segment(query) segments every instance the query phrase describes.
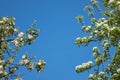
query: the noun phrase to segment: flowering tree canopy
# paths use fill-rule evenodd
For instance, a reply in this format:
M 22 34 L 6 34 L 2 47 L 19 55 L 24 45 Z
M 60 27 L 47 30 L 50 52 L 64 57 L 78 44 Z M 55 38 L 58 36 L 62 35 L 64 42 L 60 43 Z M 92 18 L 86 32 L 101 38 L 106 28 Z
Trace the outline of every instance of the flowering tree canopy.
M 101 0 L 103 1 L 97 0 L 91 0 L 91 4 L 85 7 L 85 10 L 88 11 L 88 15 L 89 15 L 91 20 L 91 24 L 92 25 L 88 26 L 84 24 L 83 25 L 82 19 L 83 21 L 83 16 L 77 16 L 76 18 L 78 22 L 82 24 L 82 31 L 86 32 L 87 34 L 88 35 L 84 37 L 80 37 L 76 38 L 75 42 L 78 46 L 82 45 L 85 46 L 89 45 L 90 42 L 99 42 L 100 44 L 100 45 L 93 47 L 93 52 L 94 62 L 90 61 L 87 62 L 80 65 L 76 66 L 76 72 L 78 73 L 83 72 L 92 68 L 96 68 L 94 72 L 95 73 L 90 74 L 88 79 L 91 80 L 120 80 L 120 0 Z M 100 18 L 96 18 L 94 14 L 94 10 L 99 11 L 99 12 L 101 16 Z M 100 6 L 99 3 L 102 3 L 103 6 Z M 116 51 L 110 51 L 114 49 Z M 100 8 L 101 7 L 103 8 Z
M 17 56 L 16 52 L 19 51 L 22 46 L 24 46 L 32 44 L 37 37 L 38 37 L 39 31 L 38 29 L 34 29 L 34 24 L 35 26 L 36 21 L 33 22 L 30 28 L 31 29 L 29 29 L 24 33 L 19 31 L 15 25 L 15 18 L 9 17 L 4 17 L 0 18 L 0 80 L 8 80 L 13 79 L 18 80 L 22 80 L 21 75 L 22 74 L 18 74 L 18 70 L 20 66 L 24 66 L 30 71 L 34 69 L 34 68 L 38 71 L 36 72 L 40 72 L 44 69 L 46 62 L 45 64 L 44 60 L 39 60 L 36 62 L 33 61 L 33 59 L 37 57 L 34 56 L 30 58 L 28 57 L 28 53 L 23 54 L 23 55 L 20 61 L 15 61 L 16 56 Z

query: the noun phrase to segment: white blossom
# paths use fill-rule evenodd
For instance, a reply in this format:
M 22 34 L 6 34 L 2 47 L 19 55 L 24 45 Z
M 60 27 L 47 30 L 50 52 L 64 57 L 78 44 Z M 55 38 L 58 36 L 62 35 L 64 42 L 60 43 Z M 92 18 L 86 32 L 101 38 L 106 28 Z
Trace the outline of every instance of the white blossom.
M 75 67 L 75 69 L 76 71 L 79 67 L 79 65 Z
M 0 24 L 3 24 L 4 22 L 5 21 L 0 21 Z
M 8 18 L 7 17 L 3 17 L 4 22 L 5 21 L 8 21 Z
M 0 40 L 4 41 L 6 39 L 3 38 Z
M 23 31 L 22 33 L 21 31 L 18 35 L 18 37 L 23 37 L 24 35 Z
M 28 33 L 28 38 L 31 39 L 33 39 L 33 36 L 29 34 Z
M 101 18 L 103 20 L 107 20 L 105 18 Z
M 93 31 L 96 33 L 98 33 L 98 30 Z
M 118 75 L 115 73 L 112 75 L 116 77 Z
M 87 67 L 87 63 L 81 63 L 83 64 L 79 67 L 82 68 L 86 68 Z
M 112 31 L 116 28 L 114 27 L 110 28 L 110 30 Z
M 25 59 L 26 57 L 26 55 L 24 55 L 23 54 L 22 59 Z
M 40 61 L 36 64 L 41 65 L 43 63 Z
M 92 26 L 88 26 L 88 28 L 87 26 L 85 30 L 87 31 L 90 31 L 91 27 Z
M 90 79 L 94 78 L 94 76 L 95 75 L 91 74 L 89 76 Z
M 91 65 L 92 65 L 92 61 L 89 61 L 88 64 Z
M 109 43 L 104 43 L 104 47 L 109 47 Z
M 27 59 L 23 60 L 24 62 L 24 64 L 26 64 L 30 61 Z
M 15 46 L 19 46 L 19 42 L 16 40 L 14 40 L 14 42 Z
M 100 71 L 98 75 L 100 76 L 104 76 L 105 74 L 105 72 L 101 71 L 101 73 Z
M 105 24 L 102 26 L 109 27 L 109 25 L 107 24 Z
M 83 36 L 82 41 L 87 42 L 88 40 L 88 38 L 87 37 L 84 37 Z
M 0 65 L 0 70 L 3 69 L 3 65 Z
M 120 74 L 120 68 L 116 70 L 118 71 L 117 72 Z
M 11 28 L 7 26 L 6 29 L 9 30 Z
M 87 63 L 82 63 L 81 65 L 77 65 L 75 69 L 77 70 L 75 71 L 81 72 L 86 70 L 87 69 L 91 68 L 92 66 L 92 61 L 88 61 Z
M 98 52 L 94 52 L 93 55 L 95 57 L 96 57 L 100 54 Z
M 96 27 L 100 27 L 103 23 L 96 23 Z
M 78 40 L 82 38 L 78 37 L 75 39 Z
M 116 3 L 120 5 L 120 1 L 116 1 L 118 2 Z
M 4 61 L 5 60 L 0 60 L 0 63 L 3 63 Z
M 8 75 L 8 74 L 5 70 L 3 73 L 4 75 Z
M 25 60 L 22 60 L 18 63 L 21 65 L 25 65 L 29 63 L 29 60 L 27 59 L 23 59 Z
M 25 39 L 21 37 L 21 38 L 18 39 L 21 41 L 23 41 Z
M 109 2 L 109 4 L 114 2 L 114 0 L 109 0 L 108 4 Z
M 34 63 L 32 62 L 31 61 L 28 67 L 31 69 L 35 68 L 34 67 Z
M 89 39 L 92 39 L 93 37 L 94 36 L 89 36 Z
M 0 74 L 3 74 L 5 72 L 2 70 L 0 70 Z
M 18 33 L 18 29 L 16 28 L 14 28 L 14 32 L 17 33 Z
M 98 50 L 98 48 L 97 47 L 93 47 L 93 52 L 99 51 Z

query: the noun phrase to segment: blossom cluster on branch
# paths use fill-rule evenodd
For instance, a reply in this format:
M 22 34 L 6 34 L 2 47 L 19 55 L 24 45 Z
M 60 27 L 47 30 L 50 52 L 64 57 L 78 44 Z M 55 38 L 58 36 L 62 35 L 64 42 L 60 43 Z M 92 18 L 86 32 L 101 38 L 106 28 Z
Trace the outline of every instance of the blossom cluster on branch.
M 32 60 L 36 58 L 34 56 L 31 58 L 28 57 L 28 54 L 23 54 L 22 58 L 19 62 L 15 61 L 17 54 L 18 56 L 17 51 L 19 51 L 22 46 L 24 46 L 32 44 L 37 37 L 38 37 L 40 30 L 38 29 L 34 29 L 34 24 L 35 26 L 36 21 L 33 22 L 30 28 L 31 29 L 29 29 L 25 32 L 20 32 L 20 31 L 15 25 L 15 18 L 11 17 L 1 17 L 0 20 L 0 80 L 9 80 L 11 79 L 22 80 L 20 73 L 19 75 L 18 73 L 20 66 L 24 66 L 30 71 L 34 69 L 38 70 L 37 71 L 37 72 L 41 72 L 45 67 L 46 63 L 44 60 L 39 60 L 36 62 Z
M 87 63 L 83 63 L 80 65 L 76 66 L 76 71 L 77 73 L 81 72 L 85 72 L 84 71 L 89 69 L 92 68 L 93 64 L 92 65 L 92 61 L 88 61 Z
M 96 68 L 93 74 L 90 74 L 88 79 L 91 80 L 119 80 L 120 78 L 120 0 L 101 0 L 103 1 L 95 0 L 91 0 L 91 4 L 85 7 L 86 12 L 87 11 L 89 16 L 91 20 L 91 25 L 87 26 L 88 25 L 83 24 L 83 16 L 77 16 L 77 18 L 76 18 L 79 23 L 81 23 L 82 27 L 82 31 L 87 33 L 87 36 L 83 37 L 79 37 L 75 39 L 75 43 L 79 46 L 82 45 L 86 46 L 89 45 L 90 42 L 99 42 L 99 45 L 96 45 L 96 47 L 93 47 L 93 54 L 92 54 L 94 58 L 94 62 L 92 68 L 95 67 Z M 81 66 L 80 64 L 80 66 L 76 66 L 76 71 L 77 73 L 81 72 L 91 69 L 91 68 L 88 69 L 86 68 L 82 71 Z M 96 15 L 94 15 L 95 10 L 99 12 L 101 17 L 97 18 L 99 17 L 96 18 Z M 115 49 L 115 52 L 112 52 L 111 49 Z M 102 3 L 102 6 L 98 4 L 101 3 Z M 89 34 L 89 38 L 88 36 Z

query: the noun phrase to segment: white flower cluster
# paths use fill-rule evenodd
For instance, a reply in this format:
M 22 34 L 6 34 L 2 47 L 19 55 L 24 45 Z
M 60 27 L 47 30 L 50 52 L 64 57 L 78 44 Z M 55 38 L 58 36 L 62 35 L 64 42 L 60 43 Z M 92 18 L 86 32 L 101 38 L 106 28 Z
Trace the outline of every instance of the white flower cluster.
M 106 37 L 109 37 L 110 35 L 109 27 L 111 27 L 107 25 L 109 24 L 103 24 L 103 25 L 98 27 L 92 32 L 90 33 L 93 35 L 95 35 L 98 40 L 100 40 Z
M 115 73 L 111 76 L 110 75 L 111 80 L 115 80 L 114 77 L 115 79 L 118 75 L 119 74 Z
M 99 22 L 96 22 L 96 28 L 101 28 L 103 26 L 109 27 L 107 23 L 109 21 L 104 18 L 102 18 L 97 21 Z
M 107 41 L 109 40 L 104 40 L 102 44 L 104 50 L 108 51 L 108 50 L 110 46 L 109 42 Z
M 83 63 L 80 65 L 76 66 L 76 71 L 77 73 L 82 72 L 83 72 L 88 69 L 90 69 L 93 65 L 92 61 L 88 61 L 87 63 Z
M 22 33 L 21 31 L 18 35 L 18 37 L 22 38 L 24 35 L 23 31 Z
M 2 17 L 0 21 L 0 25 L 6 24 L 6 22 L 10 24 L 8 25 L 13 25 L 14 27 L 15 23 L 14 22 L 15 18 L 6 17 Z
M 89 77 L 90 80 L 94 79 L 95 75 L 94 77 L 94 74 L 90 74 Z
M 15 25 L 14 20 L 14 18 L 7 17 L 4 17 L 0 18 L 0 29 L 3 29 L 1 31 L 1 35 L 5 35 L 4 36 L 5 37 L 8 37 L 13 35 L 13 30 Z M 4 37 L 2 36 L 0 36 L 2 37 Z
M 118 27 L 112 27 L 111 29 L 110 27 L 110 32 L 111 36 L 115 36 L 114 35 L 116 36 L 120 36 L 118 35 L 120 34 L 116 33 L 120 31 L 120 28 Z M 116 34 L 117 35 L 115 35 L 115 34 Z
M 28 34 L 28 39 L 33 39 L 34 38 L 33 35 Z
M 106 80 L 106 77 L 105 72 L 102 71 L 98 73 L 98 80 Z
M 3 65 L 0 65 L 0 74 L 3 74 L 4 73 L 4 69 Z
M 120 74 L 120 67 L 118 70 L 117 68 L 117 73 Z
M 30 59 L 28 59 L 27 55 L 23 55 L 22 58 L 22 59 L 19 63 L 20 65 L 25 66 L 30 70 L 33 70 L 34 68 L 34 62 L 30 61 Z
M 93 37 L 91 36 L 87 37 L 79 38 L 81 37 L 76 38 L 75 43 L 79 45 L 84 44 L 84 45 L 88 45 L 89 41 L 92 40 Z
M 97 77 L 95 73 L 95 76 L 94 74 L 90 74 L 89 77 L 90 80 L 104 80 L 105 78 L 105 72 L 102 71 L 98 73 L 98 75 Z
M 110 28 L 110 31 L 114 31 L 116 28 L 117 27 L 114 27 Z
M 5 22 L 9 20 L 9 18 L 5 17 L 3 17 L 3 19 Z
M 97 74 L 101 77 L 105 76 L 105 72 L 102 71 Z
M 110 4 L 114 2 L 114 0 L 109 0 L 108 4 L 109 3 Z
M 76 44 L 81 44 L 82 42 L 82 38 L 78 37 L 77 37 L 75 41 Z
M 33 28 L 27 30 L 28 37 L 27 35 L 27 41 L 28 45 L 29 45 L 34 42 L 35 39 L 37 38 L 40 31 L 39 29 L 31 29 Z
M 25 44 L 24 39 L 25 37 L 23 32 L 20 32 L 17 37 L 17 38 L 12 41 L 13 44 L 17 47 Z
M 100 52 L 98 48 L 97 47 L 93 47 L 93 55 L 96 59 L 100 54 Z
M 82 30 L 88 32 L 90 32 L 92 28 L 91 26 L 82 26 Z
M 108 42 L 108 40 L 104 40 L 102 44 L 103 47 L 109 47 L 110 45 Z
M 7 76 L 9 74 L 4 70 L 4 66 L 2 66 L 6 63 L 2 60 L 0 60 L 0 75 Z
M 0 22 L 0 25 L 4 24 L 4 21 L 2 19 Z
M 20 65 L 26 65 L 30 62 L 28 58 L 27 59 L 27 55 L 23 55 L 22 58 L 21 62 L 20 60 Z
M 14 33 L 18 33 L 20 31 L 16 28 L 14 28 Z
M 98 48 L 97 47 L 93 47 L 93 52 L 98 52 Z
M 29 62 L 29 65 L 28 63 L 27 67 L 29 70 L 33 70 L 34 68 L 34 62 Z
M 99 65 L 102 63 L 103 58 L 100 56 L 98 56 L 95 60 L 96 64 Z
M 97 47 L 93 47 L 93 56 L 95 57 L 95 61 L 98 66 L 102 61 L 103 59 L 101 55 L 100 57 L 100 52 L 98 48 Z
M 44 60 L 40 60 L 36 62 L 36 68 L 38 72 L 40 72 L 45 68 L 46 62 Z
M 110 77 L 111 80 L 115 80 L 119 79 L 120 73 L 120 68 L 118 68 L 116 73 L 115 71 L 114 74 L 113 73 Z

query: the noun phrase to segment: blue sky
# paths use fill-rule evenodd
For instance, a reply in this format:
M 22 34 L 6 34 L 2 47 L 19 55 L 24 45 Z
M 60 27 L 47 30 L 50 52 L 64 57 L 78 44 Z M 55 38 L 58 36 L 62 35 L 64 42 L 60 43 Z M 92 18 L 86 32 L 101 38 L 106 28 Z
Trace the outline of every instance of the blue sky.
M 23 47 L 19 53 L 18 51 L 18 57 L 22 57 L 20 56 L 25 52 L 29 52 L 30 56 L 35 55 L 37 56 L 37 59 L 44 59 L 47 63 L 47 64 L 43 72 L 39 73 L 35 71 L 29 72 L 25 69 L 21 69 L 20 72 L 23 73 L 23 80 L 87 80 L 88 72 L 77 74 L 75 71 L 75 66 L 82 63 L 82 62 L 86 62 L 93 59 L 92 55 L 91 57 L 92 51 L 92 47 L 96 45 L 94 44 L 89 45 L 91 46 L 85 47 L 79 47 L 74 44 L 75 38 L 80 36 L 84 36 L 84 33 L 79 29 L 81 29 L 81 25 L 77 23 L 76 19 L 75 21 L 75 16 L 80 15 L 86 16 L 84 22 L 86 22 L 86 24 L 89 24 L 89 18 L 87 14 L 83 9 L 85 5 L 89 4 L 89 0 L 1 0 L 0 5 L 0 15 L 1 17 L 6 16 L 11 16 L 16 18 L 16 26 L 22 31 L 28 30 L 26 29 L 30 27 L 30 26 L 33 20 L 37 20 L 37 23 L 36 28 L 39 28 L 41 31 L 39 36 L 34 43 L 30 46 Z

